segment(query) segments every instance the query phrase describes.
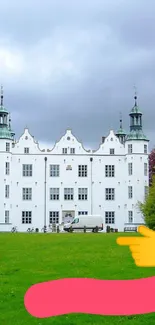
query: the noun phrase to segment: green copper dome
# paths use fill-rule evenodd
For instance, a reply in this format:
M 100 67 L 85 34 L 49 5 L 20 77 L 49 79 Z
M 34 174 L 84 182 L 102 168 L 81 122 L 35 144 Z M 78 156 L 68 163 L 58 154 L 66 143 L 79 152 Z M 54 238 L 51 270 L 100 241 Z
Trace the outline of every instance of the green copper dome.
M 131 113 L 129 114 L 141 114 L 142 116 L 142 113 L 137 105 L 136 105 L 131 109 Z
M 125 130 L 121 128 L 116 132 L 116 135 L 126 135 L 127 134 Z
M 142 130 L 133 130 L 127 135 L 127 139 L 126 139 L 127 141 L 134 140 L 144 140 L 149 141 L 148 139 L 144 134 Z
M 8 113 L 7 109 L 3 106 L 0 105 L 0 111 L 1 113 L 5 113 L 8 114 Z
M 2 127 L 4 128 L 0 128 L 0 139 L 12 139 L 12 131 L 11 131 L 6 127 Z

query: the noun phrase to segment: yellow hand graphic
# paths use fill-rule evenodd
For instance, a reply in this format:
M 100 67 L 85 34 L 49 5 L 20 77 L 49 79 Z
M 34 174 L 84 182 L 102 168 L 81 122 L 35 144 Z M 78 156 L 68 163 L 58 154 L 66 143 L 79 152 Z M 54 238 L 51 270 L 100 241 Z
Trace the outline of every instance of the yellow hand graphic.
M 146 237 L 121 237 L 117 238 L 117 244 L 121 245 L 122 246 L 129 246 L 130 250 L 131 250 L 132 256 L 135 261 L 135 264 L 140 267 L 155 267 L 155 231 L 151 230 L 145 226 L 141 226 L 137 229 L 139 233 L 145 236 Z

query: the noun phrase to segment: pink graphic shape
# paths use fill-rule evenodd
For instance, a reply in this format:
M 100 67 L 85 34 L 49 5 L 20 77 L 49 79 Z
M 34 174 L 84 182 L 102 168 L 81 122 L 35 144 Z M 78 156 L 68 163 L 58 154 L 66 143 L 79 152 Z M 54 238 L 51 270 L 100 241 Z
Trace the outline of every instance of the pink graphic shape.
M 38 318 L 44 318 L 73 313 L 80 313 L 102 315 L 128 315 L 145 314 L 155 312 L 155 301 L 154 297 L 155 289 L 155 277 L 131 280 L 102 280 L 82 278 L 74 278 L 55 280 L 47 282 L 36 284 L 30 287 L 25 294 L 24 301 L 25 307 L 29 314 Z

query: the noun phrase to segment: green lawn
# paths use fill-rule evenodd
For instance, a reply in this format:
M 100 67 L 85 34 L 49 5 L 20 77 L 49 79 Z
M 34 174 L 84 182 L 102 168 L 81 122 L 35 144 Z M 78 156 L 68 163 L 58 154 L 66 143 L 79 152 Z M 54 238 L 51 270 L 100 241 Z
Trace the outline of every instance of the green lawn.
M 151 276 L 155 276 L 155 268 L 140 268 L 136 267 L 129 251 L 128 247 L 121 247 L 116 244 L 116 238 L 121 234 L 24 234 L 6 234 L 0 233 L 0 324 L 5 325 L 78 325 L 98 325 L 102 324 L 113 325 L 142 325 L 144 324 L 155 325 L 155 314 L 127 317 L 111 317 L 77 314 L 67 315 L 45 319 L 37 319 L 30 316 L 24 308 L 23 299 L 26 290 L 33 284 L 54 279 L 70 277 L 83 277 L 103 279 L 131 279 Z

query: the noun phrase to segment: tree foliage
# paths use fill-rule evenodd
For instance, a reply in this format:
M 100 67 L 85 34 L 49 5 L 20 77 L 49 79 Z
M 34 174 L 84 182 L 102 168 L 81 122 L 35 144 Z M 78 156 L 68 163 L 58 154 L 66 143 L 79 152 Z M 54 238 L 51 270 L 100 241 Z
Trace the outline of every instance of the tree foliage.
M 148 189 L 148 193 L 145 199 L 144 203 L 139 203 L 139 208 L 141 212 L 143 215 L 145 223 L 149 228 L 155 230 L 155 175 L 152 175 L 152 180 L 151 185 Z
M 155 147 L 151 152 L 149 156 L 149 184 L 151 187 L 152 181 L 152 176 L 155 175 Z

